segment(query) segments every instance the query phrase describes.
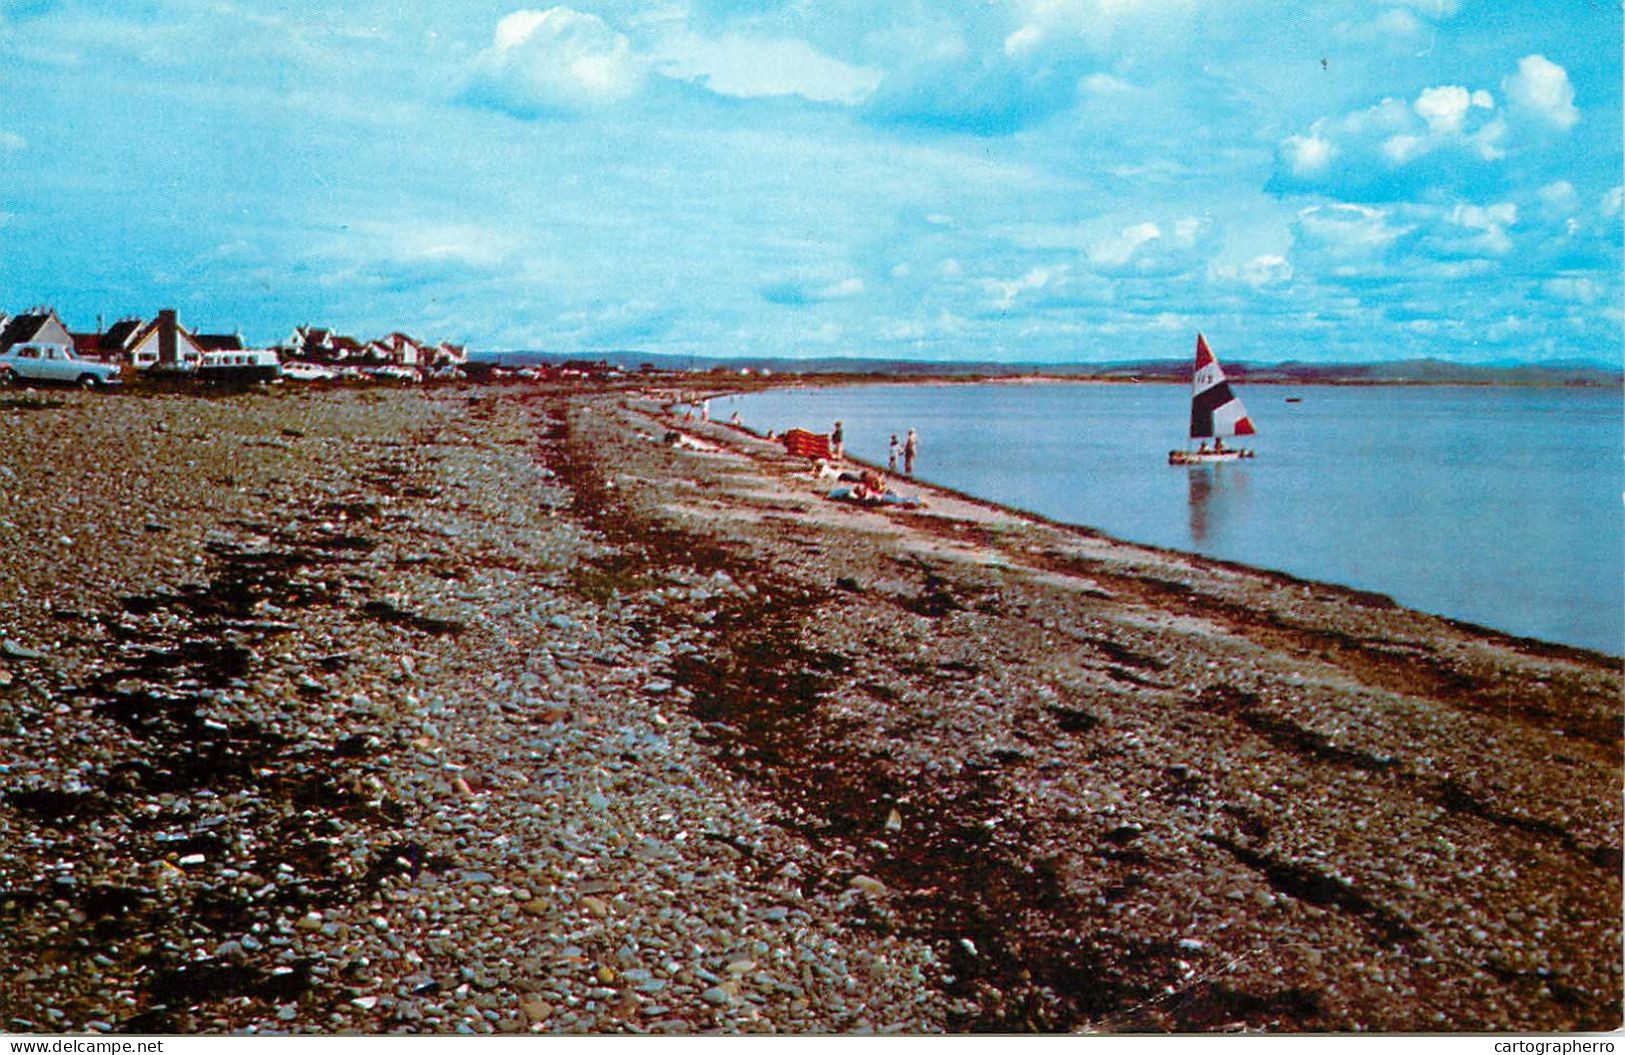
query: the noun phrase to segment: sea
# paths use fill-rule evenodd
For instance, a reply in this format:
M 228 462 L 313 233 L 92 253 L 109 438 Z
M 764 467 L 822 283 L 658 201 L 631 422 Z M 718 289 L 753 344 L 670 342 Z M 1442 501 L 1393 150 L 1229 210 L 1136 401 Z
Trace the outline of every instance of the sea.
M 738 418 L 756 430 L 798 427 L 825 433 L 841 420 L 849 454 L 885 465 L 890 437 L 916 428 L 920 439 L 916 476 L 963 492 L 1129 540 L 1191 552 L 1386 594 L 1403 605 L 1519 635 L 1625 655 L 1625 483 L 1621 393 L 1605 389 L 1423 386 L 1236 386 L 1258 431 L 1240 443 L 1256 452 L 1250 461 L 1195 467 L 1169 466 L 1167 452 L 1186 445 L 1190 389 L 1169 383 L 989 382 L 781 389 L 712 399 L 712 419 Z

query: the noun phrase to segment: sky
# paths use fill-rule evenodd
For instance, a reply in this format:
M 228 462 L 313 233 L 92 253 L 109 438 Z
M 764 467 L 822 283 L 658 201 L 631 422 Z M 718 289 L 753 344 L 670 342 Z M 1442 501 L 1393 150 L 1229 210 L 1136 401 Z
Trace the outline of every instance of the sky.
M 306 323 L 369 338 L 395 329 L 476 348 L 1042 362 L 1186 357 L 1201 329 L 1221 358 L 1258 362 L 1394 360 L 1428 356 L 1471 363 L 1622 359 L 1622 26 L 1617 2 L 1486 0 L 671 0 L 571 0 L 570 6 L 383 0 L 0 0 L 0 311 L 52 305 L 75 330 L 175 306 L 188 327 L 272 344 Z

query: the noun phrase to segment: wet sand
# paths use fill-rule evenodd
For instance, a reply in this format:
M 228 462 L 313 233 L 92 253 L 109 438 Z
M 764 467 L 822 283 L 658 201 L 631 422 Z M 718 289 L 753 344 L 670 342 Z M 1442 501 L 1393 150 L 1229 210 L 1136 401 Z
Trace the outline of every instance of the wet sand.
M 781 449 L 723 425 L 680 425 L 635 392 L 473 388 L 285 393 L 214 399 L 63 394 L 57 407 L 0 406 L 11 547 L 0 583 L 0 727 L 14 747 L 0 778 L 0 944 L 0 1027 L 22 1031 L 803 1032 L 1613 1029 L 1619 1026 L 1621 708 L 1618 661 L 1407 612 L 1382 597 L 1120 542 L 917 484 L 924 511 L 843 506 Z M 48 473 L 27 458 L 23 439 L 97 452 Z

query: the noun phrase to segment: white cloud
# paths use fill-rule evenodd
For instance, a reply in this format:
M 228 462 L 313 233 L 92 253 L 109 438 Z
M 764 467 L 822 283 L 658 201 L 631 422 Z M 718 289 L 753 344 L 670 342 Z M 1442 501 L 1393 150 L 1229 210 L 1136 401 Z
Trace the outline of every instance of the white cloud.
M 515 235 L 472 223 L 444 223 L 397 218 L 385 221 L 369 221 L 352 224 L 340 241 L 332 247 L 332 255 L 349 262 L 361 264 L 383 261 L 405 265 L 445 266 L 480 270 L 493 268 L 509 260 L 519 247 L 520 241 Z
M 1021 57 L 1033 51 L 1043 39 L 1043 30 L 1036 24 L 1027 24 L 1009 34 L 1004 40 L 1003 49 L 1006 55 L 1013 57 Z
M 1556 207 L 1566 207 L 1572 204 L 1577 196 L 1574 186 L 1566 180 L 1559 179 L 1543 186 L 1537 191 L 1537 195 L 1543 203 Z
M 1461 132 L 1463 120 L 1472 101 L 1472 96 L 1466 88 L 1452 85 L 1424 88 L 1413 105 L 1417 114 L 1423 118 L 1432 132 L 1439 134 L 1452 134 Z
M 598 17 L 560 6 L 543 11 L 521 10 L 509 14 L 498 22 L 492 46 L 477 56 L 472 96 L 479 101 L 518 115 L 581 113 L 611 105 L 632 96 L 640 87 L 644 72 L 627 39 Z
M 1625 186 L 1614 186 L 1603 195 L 1600 205 L 1600 210 L 1605 218 L 1614 218 L 1620 216 L 1622 211 L 1622 204 L 1625 204 Z
M 1085 253 L 1092 269 L 1097 274 L 1122 277 L 1165 277 L 1206 272 L 1208 258 L 1215 249 L 1212 224 L 1207 219 L 1195 216 L 1185 216 L 1161 222 L 1144 221 L 1089 240 Z
M 1579 209 L 1579 196 L 1574 186 L 1566 180 L 1559 179 L 1541 186 L 1535 193 L 1537 214 L 1548 223 L 1563 222 L 1571 235 L 1579 229 L 1579 224 L 1575 217 Z
M 1487 230 L 1497 226 L 1504 227 L 1515 223 L 1517 219 L 1517 206 L 1509 201 L 1486 206 L 1479 206 L 1467 204 L 1459 204 L 1454 207 L 1449 215 L 1451 222 L 1464 227 Z
M 1527 333 L 1530 328 L 1529 320 L 1521 316 L 1509 314 L 1484 329 L 1484 337 L 1492 343 L 1504 343 L 1511 339 L 1518 338 Z
M 1401 165 L 1427 152 L 1428 142 L 1424 137 L 1413 135 L 1396 135 L 1384 141 L 1381 148 L 1383 155 L 1396 165 Z
M 1459 0 L 1384 0 L 1388 5 L 1402 9 L 1411 9 L 1424 16 L 1434 20 L 1446 19 L 1455 14 L 1459 6 Z
M 1589 305 L 1603 298 L 1604 292 L 1602 285 L 1590 278 L 1576 277 L 1557 277 L 1543 281 L 1541 288 L 1547 296 L 1556 299 L 1576 302 Z
M 1185 248 L 1195 247 L 1200 237 L 1208 229 L 1205 221 L 1196 217 L 1184 217 L 1175 222 L 1173 230 L 1172 244 Z
M 0 150 L 12 151 L 25 149 L 28 145 L 26 139 L 21 135 L 0 129 Z
M 1215 266 L 1211 273 L 1213 277 L 1222 280 L 1241 283 L 1256 288 L 1279 284 L 1289 281 L 1294 275 L 1294 268 L 1283 256 L 1272 254 L 1261 254 L 1241 264 Z
M 1408 226 L 1402 227 L 1392 224 L 1388 211 L 1344 202 L 1307 208 L 1301 212 L 1295 225 L 1296 244 L 1314 255 L 1322 256 L 1345 273 L 1354 264 L 1367 264 L 1382 259 L 1399 239 L 1414 229 Z
M 1081 79 L 1078 84 L 1080 92 L 1099 97 L 1118 97 L 1132 93 L 1136 90 L 1133 85 L 1119 78 L 1103 72 L 1095 72 Z
M 1499 256 L 1509 252 L 1513 245 L 1505 230 L 1517 222 L 1518 211 L 1515 203 L 1504 202 L 1485 206 L 1458 203 L 1445 218 L 1458 228 L 1477 233 L 1472 236 L 1458 240 L 1454 244 L 1458 250 Z
M 1506 78 L 1502 85 L 1510 106 L 1556 129 L 1567 130 L 1578 122 L 1580 115 L 1574 104 L 1574 90 L 1565 69 L 1535 53 L 1520 59 L 1516 73 Z
M 1055 272 L 1043 267 L 1034 267 L 1019 278 L 1007 280 L 1001 279 L 991 279 L 983 280 L 983 284 L 993 296 L 993 305 L 1001 310 L 1009 310 L 1023 292 L 1042 289 L 1049 285 L 1056 276 Z
M 1123 229 L 1118 233 L 1096 243 L 1089 251 L 1089 258 L 1095 265 L 1113 268 L 1124 266 L 1141 246 L 1163 236 L 1160 228 L 1152 222 L 1143 222 Z
M 1285 148 L 1289 164 L 1293 173 L 1300 176 L 1312 176 L 1323 172 L 1340 151 L 1329 141 L 1314 134 L 1308 136 L 1294 135 L 1285 140 Z
M 1402 8 L 1395 8 L 1386 11 L 1370 23 L 1371 27 L 1381 34 L 1401 38 L 1412 38 L 1418 36 L 1428 28 L 1425 23 L 1410 11 Z
M 852 65 L 823 53 L 800 39 L 755 37 L 730 33 L 712 41 L 686 32 L 669 39 L 659 47 L 658 72 L 673 79 L 698 82 L 717 95 L 744 98 L 796 95 L 817 102 L 857 105 L 869 97 L 882 80 L 880 70 Z
M 1463 152 L 1489 162 L 1504 157 L 1507 125 L 1497 110 L 1494 96 L 1487 90 L 1447 84 L 1426 87 L 1408 104 L 1394 97 L 1339 117 L 1325 117 L 1313 122 L 1307 134 L 1294 134 L 1282 140 L 1279 147 L 1279 169 L 1297 182 L 1358 182 L 1372 179 L 1375 172 L 1399 170 L 1424 157 L 1442 151 Z M 1334 171 L 1331 161 L 1340 157 L 1344 160 Z
M 790 306 L 800 306 L 854 299 L 866 291 L 865 283 L 857 276 L 832 277 L 827 273 L 812 273 L 802 272 L 779 278 L 764 285 L 759 290 L 760 296 L 771 303 Z

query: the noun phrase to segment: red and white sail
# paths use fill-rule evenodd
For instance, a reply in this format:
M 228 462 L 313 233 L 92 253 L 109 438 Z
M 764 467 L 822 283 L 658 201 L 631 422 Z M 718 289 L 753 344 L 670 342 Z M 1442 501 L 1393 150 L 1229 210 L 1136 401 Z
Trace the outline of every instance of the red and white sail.
M 1240 399 L 1234 395 L 1216 359 L 1199 332 L 1197 339 L 1193 384 L 1190 437 L 1194 439 L 1230 436 L 1253 435 L 1255 430 Z

